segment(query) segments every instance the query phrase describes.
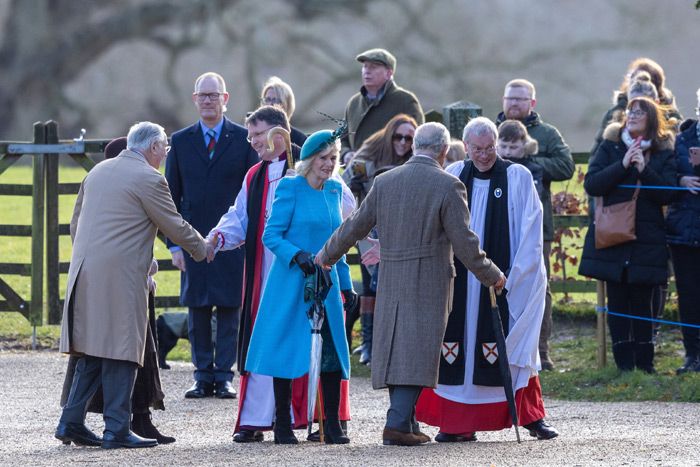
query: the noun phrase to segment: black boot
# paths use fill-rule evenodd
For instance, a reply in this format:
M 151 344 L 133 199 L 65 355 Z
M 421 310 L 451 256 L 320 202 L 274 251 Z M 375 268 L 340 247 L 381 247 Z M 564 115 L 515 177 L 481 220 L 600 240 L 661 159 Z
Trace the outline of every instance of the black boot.
M 275 399 L 275 421 L 273 431 L 275 444 L 299 444 L 292 429 L 291 414 L 291 387 L 292 383 L 291 379 L 279 378 L 274 377 L 273 380 L 273 387 Z
M 131 422 L 131 430 L 136 434 L 144 438 L 154 439 L 158 440 L 158 444 L 167 444 L 175 442 L 176 439 L 173 437 L 162 435 L 152 423 L 151 412 L 145 413 L 137 413 L 133 414 Z
M 635 343 L 634 351 L 635 367 L 649 374 L 657 373 L 654 367 L 654 344 L 650 341 L 645 343 Z
M 324 425 L 324 435 L 326 444 L 346 444 L 351 441 L 345 434 L 341 426 L 339 419 L 340 388 L 341 380 L 341 371 L 335 371 L 333 372 L 321 372 L 321 382 L 323 394 L 324 413 L 326 418 Z
M 359 360 L 360 364 L 370 365 L 371 361 L 372 343 L 373 321 L 375 302 L 375 297 L 368 297 L 360 297 L 360 314 L 363 345 Z
M 624 342 L 613 343 L 612 349 L 615 362 L 619 370 L 624 371 L 630 371 L 634 370 L 635 363 L 634 348 L 633 342 L 629 341 L 622 341 Z

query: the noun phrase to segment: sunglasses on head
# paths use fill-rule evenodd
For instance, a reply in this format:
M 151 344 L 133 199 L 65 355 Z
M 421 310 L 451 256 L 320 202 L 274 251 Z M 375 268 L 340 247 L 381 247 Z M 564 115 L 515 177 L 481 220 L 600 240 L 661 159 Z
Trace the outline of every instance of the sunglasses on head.
M 404 141 L 408 143 L 412 143 L 413 139 L 413 136 L 409 135 L 405 135 L 397 133 L 392 136 L 392 140 L 397 142 L 402 141 Z

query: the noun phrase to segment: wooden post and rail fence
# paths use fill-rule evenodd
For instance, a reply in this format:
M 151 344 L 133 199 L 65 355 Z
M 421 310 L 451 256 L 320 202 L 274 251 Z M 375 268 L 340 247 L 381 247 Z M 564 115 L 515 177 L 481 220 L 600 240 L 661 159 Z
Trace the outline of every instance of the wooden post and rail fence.
M 31 263 L 11 263 L 0 260 L 0 312 L 19 312 L 30 322 L 34 330 L 32 345 L 36 345 L 36 327 L 45 324 L 60 324 L 63 302 L 59 295 L 59 276 L 68 272 L 69 262 L 59 259 L 59 237 L 69 235 L 69 224 L 59 224 L 58 211 L 60 195 L 77 195 L 80 183 L 59 183 L 59 155 L 66 154 L 88 172 L 97 164 L 89 154 L 102 155 L 110 139 L 88 140 L 82 138 L 66 141 L 59 140 L 58 124 L 52 121 L 34 123 L 32 142 L 0 142 L 0 175 L 26 155 L 32 157 L 33 184 L 0 184 L 0 196 L 30 196 L 32 200 L 32 225 L 8 224 L 9 219 L 0 219 L 0 237 L 31 237 Z M 476 105 L 465 102 L 459 102 L 445 107 L 442 114 L 433 111 L 426 113 L 426 121 L 443 121 L 454 136 L 460 137 L 461 130 L 468 119 L 481 114 L 481 109 Z M 573 293 L 597 292 L 597 305 L 603 308 L 605 304 L 604 283 L 592 280 L 551 281 L 551 291 Z M 598 363 L 600 367 L 605 366 L 606 342 L 605 313 L 597 313 Z M 29 296 L 23 297 L 2 278 L 8 275 L 31 277 Z M 555 227 L 562 226 L 578 228 L 588 226 L 588 215 L 569 216 L 555 215 L 554 219 Z M 156 307 L 165 308 L 179 307 L 179 296 L 158 296 L 156 300 Z M 575 164 L 587 164 L 588 153 L 573 153 Z M 166 271 L 176 269 L 169 260 L 158 260 L 160 271 Z M 348 263 L 359 264 L 359 259 L 356 255 L 348 255 Z M 159 239 L 164 242 L 164 238 L 159 232 Z

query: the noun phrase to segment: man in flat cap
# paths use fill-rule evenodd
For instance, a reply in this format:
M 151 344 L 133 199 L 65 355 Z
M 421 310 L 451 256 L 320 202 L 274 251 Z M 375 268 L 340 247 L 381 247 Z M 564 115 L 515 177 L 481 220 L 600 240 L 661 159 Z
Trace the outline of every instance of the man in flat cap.
M 406 114 L 412 117 L 420 124 L 424 123 L 423 111 L 417 97 L 411 92 L 398 86 L 393 79 L 397 63 L 395 57 L 385 49 L 376 48 L 360 53 L 355 59 L 362 64 L 362 86 L 359 92 L 353 95 L 346 105 L 345 118 L 348 124 L 348 133 L 341 140 L 341 158 L 348 168 L 355 153 L 369 136 L 384 128 L 388 121 L 398 114 Z M 359 311 L 363 316 L 363 336 L 372 335 L 371 327 L 375 292 L 370 288 L 371 276 L 365 267 L 361 265 L 362 279 L 362 286 Z M 349 342 L 352 327 L 359 316 L 356 309 L 348 313 L 346 320 L 346 328 Z

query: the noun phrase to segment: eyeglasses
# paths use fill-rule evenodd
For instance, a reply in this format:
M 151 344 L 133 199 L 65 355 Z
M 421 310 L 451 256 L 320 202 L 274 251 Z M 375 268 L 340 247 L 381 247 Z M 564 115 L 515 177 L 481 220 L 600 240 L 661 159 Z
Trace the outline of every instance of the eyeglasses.
M 254 133 L 249 133 L 246 139 L 250 144 L 254 139 L 267 134 L 267 132 L 271 129 L 275 127 L 273 126 L 261 131 Z
M 218 92 L 214 92 L 212 93 L 196 93 L 197 98 L 199 102 L 204 102 L 208 97 L 211 102 L 218 101 L 219 99 L 223 94 Z
M 506 101 L 517 102 L 527 102 L 531 100 L 531 98 L 527 97 L 513 97 L 505 96 L 502 98 Z
M 470 153 L 474 154 L 475 155 L 482 155 L 491 154 L 496 151 L 495 150 L 495 146 L 494 145 L 490 145 L 484 148 L 480 148 L 472 145 L 469 145 Z
M 275 97 L 266 97 L 261 99 L 261 105 L 278 105 L 283 104 L 281 100 Z
M 399 142 L 404 141 L 409 144 L 413 142 L 413 136 L 409 135 L 405 135 L 397 133 L 395 133 L 392 137 L 392 141 Z
M 639 109 L 635 109 L 637 110 L 627 110 L 626 113 L 627 117 L 640 118 L 647 115 L 646 111 Z

